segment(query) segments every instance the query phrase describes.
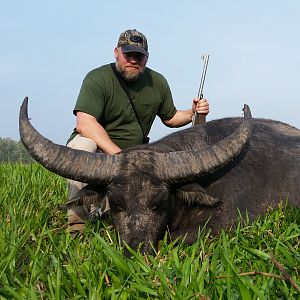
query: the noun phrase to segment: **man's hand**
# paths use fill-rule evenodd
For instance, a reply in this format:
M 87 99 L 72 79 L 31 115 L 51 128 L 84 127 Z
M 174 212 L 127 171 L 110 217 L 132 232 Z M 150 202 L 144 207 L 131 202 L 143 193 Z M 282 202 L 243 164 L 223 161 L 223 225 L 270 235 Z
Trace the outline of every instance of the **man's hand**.
M 209 104 L 207 99 L 202 99 L 197 98 L 193 99 L 192 109 L 186 110 L 177 110 L 176 114 L 170 119 L 168 120 L 164 120 L 163 122 L 166 126 L 174 128 L 175 127 L 180 127 L 188 124 L 191 122 L 195 112 L 196 111 L 201 114 L 206 115 L 209 113 Z
M 200 99 L 199 98 L 195 98 L 194 100 L 193 98 L 193 102 L 192 106 L 193 112 L 196 112 L 201 114 L 206 115 L 209 113 L 209 105 L 208 100 L 204 98 Z

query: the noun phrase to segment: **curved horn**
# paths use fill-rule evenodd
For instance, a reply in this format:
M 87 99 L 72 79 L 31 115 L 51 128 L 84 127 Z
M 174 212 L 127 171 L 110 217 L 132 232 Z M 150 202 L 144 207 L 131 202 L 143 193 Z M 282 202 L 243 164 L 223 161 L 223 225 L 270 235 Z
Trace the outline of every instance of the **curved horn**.
M 207 174 L 213 174 L 218 169 L 225 166 L 232 161 L 239 155 L 250 140 L 252 132 L 252 118 L 249 106 L 245 104 L 244 107 L 244 122 L 240 125 L 238 129 L 229 136 L 215 144 L 200 150 L 181 151 L 165 153 L 156 153 L 157 172 L 162 179 L 169 183 L 178 183 L 189 182 Z M 161 168 L 162 165 L 168 166 L 164 168 Z
M 106 185 L 110 182 L 117 172 L 119 167 L 120 156 L 103 154 L 104 153 L 92 153 L 80 150 L 72 149 L 68 147 L 56 144 L 55 144 L 41 135 L 31 124 L 28 118 L 28 97 L 26 97 L 21 105 L 19 119 L 19 128 L 21 140 L 31 156 L 37 161 L 52 172 L 67 178 L 87 183 Z

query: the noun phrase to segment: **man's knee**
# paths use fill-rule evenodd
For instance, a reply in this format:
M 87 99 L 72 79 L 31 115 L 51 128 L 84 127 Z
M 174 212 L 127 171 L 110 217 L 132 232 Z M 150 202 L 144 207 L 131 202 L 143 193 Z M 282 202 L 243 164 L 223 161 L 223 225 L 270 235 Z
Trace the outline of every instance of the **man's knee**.
M 79 134 L 78 133 L 67 145 L 67 146 L 74 149 L 83 150 L 94 153 L 97 152 L 97 145 L 92 139 L 84 137 Z

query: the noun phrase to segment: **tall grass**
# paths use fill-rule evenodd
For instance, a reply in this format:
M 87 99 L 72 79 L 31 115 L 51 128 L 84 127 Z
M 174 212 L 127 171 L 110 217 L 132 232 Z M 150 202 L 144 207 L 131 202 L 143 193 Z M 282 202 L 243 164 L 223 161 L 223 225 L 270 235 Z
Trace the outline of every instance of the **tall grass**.
M 0 293 L 1 299 L 280 299 L 300 299 L 300 211 L 282 205 L 252 223 L 243 220 L 234 230 L 224 231 L 217 237 L 211 237 L 207 231 L 200 231 L 198 241 L 190 247 L 181 242 L 167 243 L 167 236 L 160 244 L 158 252 L 153 256 L 144 256 L 131 250 L 132 256 L 129 260 L 123 255 L 118 238 L 111 225 L 100 222 L 88 225 L 83 236 L 72 237 L 66 224 L 66 214 L 61 208 L 67 196 L 65 180 L 47 171 L 37 164 L 24 165 L 2 164 L 0 168 Z

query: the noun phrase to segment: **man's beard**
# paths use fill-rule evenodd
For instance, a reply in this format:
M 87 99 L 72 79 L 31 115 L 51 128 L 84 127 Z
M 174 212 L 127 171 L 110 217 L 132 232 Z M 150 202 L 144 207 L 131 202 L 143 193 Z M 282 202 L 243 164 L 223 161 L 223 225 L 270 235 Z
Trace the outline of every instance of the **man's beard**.
M 144 69 L 141 72 L 139 69 L 129 70 L 125 67 L 121 68 L 118 63 L 118 60 L 116 63 L 116 68 L 117 70 L 122 76 L 126 81 L 134 81 L 138 79 L 142 76 Z

